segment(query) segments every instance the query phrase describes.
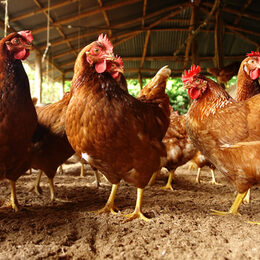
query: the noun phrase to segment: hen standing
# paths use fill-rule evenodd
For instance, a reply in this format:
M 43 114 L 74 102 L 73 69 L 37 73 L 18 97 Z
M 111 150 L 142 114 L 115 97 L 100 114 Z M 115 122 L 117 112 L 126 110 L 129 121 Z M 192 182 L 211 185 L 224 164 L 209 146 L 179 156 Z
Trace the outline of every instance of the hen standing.
M 143 194 L 143 189 L 148 182 L 153 172 L 160 168 L 162 158 L 166 156 L 165 148 L 161 141 L 164 136 L 169 124 L 169 99 L 165 92 L 166 81 L 170 74 L 170 70 L 166 68 L 160 70 L 157 74 L 156 80 L 159 82 L 156 87 L 152 89 L 145 89 L 139 101 L 120 88 L 118 84 L 106 71 L 106 56 L 111 56 L 112 46 L 108 39 L 100 38 L 96 41 L 85 47 L 78 56 L 74 68 L 74 73 L 71 90 L 72 96 L 67 112 L 66 121 L 66 130 L 69 141 L 77 153 L 81 153 L 83 157 L 92 165 L 102 172 L 113 185 L 111 193 L 103 212 L 115 212 L 114 200 L 119 182 L 122 179 L 136 186 L 138 190 L 136 208 L 134 212 L 128 216 L 130 219 L 139 218 L 146 219 L 141 211 L 141 206 Z
M 15 182 L 30 166 L 30 142 L 37 123 L 37 117 L 30 93 L 28 77 L 25 72 L 21 61 L 27 58 L 29 54 L 29 50 L 32 45 L 33 38 L 30 31 L 23 31 L 16 33 L 11 33 L 0 41 L 0 93 L 1 97 L 0 108 L 0 179 L 6 178 L 10 180 L 11 188 L 11 205 L 14 210 L 17 211 L 19 205 L 17 200 Z
M 35 169 L 39 169 L 41 170 L 36 180 L 36 182 L 33 188 L 38 195 L 40 193 L 40 189 L 39 184 L 42 171 L 47 175 L 50 187 L 51 201 L 58 200 L 55 196 L 54 188 L 53 179 L 56 173 L 58 166 L 64 162 L 75 153 L 68 141 L 65 130 L 65 120 L 66 112 L 70 98 L 70 93 L 65 93 L 64 97 L 60 101 L 41 107 L 36 107 L 38 118 L 38 122 L 36 130 L 33 136 L 32 145 L 32 158 L 31 167 Z
M 188 89 L 189 96 L 194 100 L 188 112 L 186 124 L 188 133 L 196 147 L 228 178 L 239 192 L 232 206 L 228 212 L 214 211 L 218 214 L 237 214 L 239 207 L 249 188 L 254 185 L 260 183 L 259 167 L 260 163 L 259 157 L 260 147 L 260 95 L 257 95 L 244 101 L 237 102 L 230 97 L 217 83 L 199 74 L 200 70 L 200 66 L 193 67 L 187 72 L 186 70 L 182 77 L 184 84 L 184 88 Z

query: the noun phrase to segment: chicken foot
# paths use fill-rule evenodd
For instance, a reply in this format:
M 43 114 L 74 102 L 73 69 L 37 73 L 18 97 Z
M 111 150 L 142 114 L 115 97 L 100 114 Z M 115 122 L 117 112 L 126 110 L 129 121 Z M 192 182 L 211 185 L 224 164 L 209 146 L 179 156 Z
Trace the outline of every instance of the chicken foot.
M 55 196 L 55 190 L 54 185 L 53 178 L 50 178 L 48 177 L 49 186 L 50 190 L 50 194 L 51 200 L 52 202 L 56 201 L 54 202 L 64 202 L 66 203 L 71 201 L 68 200 L 60 199 Z
M 240 215 L 240 213 L 238 211 L 239 208 L 243 201 L 243 200 L 247 193 L 247 191 L 243 193 L 238 193 L 234 202 L 228 212 L 222 211 L 212 210 L 210 210 L 214 212 L 211 214 L 223 216 L 225 215 L 232 214 L 236 215 Z
M 162 189 L 169 190 L 173 191 L 172 182 L 174 174 L 174 170 L 171 170 L 169 174 L 167 184 L 166 185 L 162 187 Z
M 40 182 L 42 174 L 42 173 L 41 169 L 38 173 L 35 183 L 33 185 L 29 190 L 30 191 L 34 192 L 33 191 L 39 196 L 42 195 L 42 190 L 40 186 Z
M 114 202 L 116 194 L 119 184 L 119 183 L 117 184 L 113 184 L 112 187 L 111 192 L 106 204 L 102 209 L 97 212 L 98 214 L 107 213 L 117 214 L 118 209 L 114 204 Z
M 19 205 L 16 194 L 16 182 L 11 180 L 10 181 L 11 193 L 10 202 L 5 206 L 6 205 L 1 206 L 1 209 L 8 208 L 12 208 L 16 213 L 19 209 Z
M 132 219 L 137 219 L 137 218 L 141 219 L 145 221 L 150 221 L 150 219 L 144 216 L 141 210 L 142 201 L 143 195 L 143 189 L 139 188 L 137 188 L 137 196 L 136 205 L 135 209 L 133 213 L 124 215 L 127 219 L 126 218 L 126 222 L 129 221 L 134 220 Z
M 215 173 L 213 169 L 210 169 L 212 178 L 210 182 L 210 184 L 217 185 L 223 185 L 217 182 L 216 181 L 215 177 Z M 199 166 L 197 173 L 196 179 L 195 182 L 199 184 L 201 183 L 200 178 L 201 169 Z

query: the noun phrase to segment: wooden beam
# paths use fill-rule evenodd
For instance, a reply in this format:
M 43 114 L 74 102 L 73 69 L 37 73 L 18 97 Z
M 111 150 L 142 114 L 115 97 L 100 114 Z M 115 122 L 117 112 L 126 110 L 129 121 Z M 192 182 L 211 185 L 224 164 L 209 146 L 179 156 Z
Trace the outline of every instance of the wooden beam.
M 192 42 L 191 63 L 194 64 L 199 64 L 199 54 L 198 41 L 196 37 L 192 40 Z M 199 23 L 199 10 L 200 0 L 198 0 L 194 6 L 193 7 L 193 18 L 194 30 L 198 27 Z M 201 32 L 203 31 L 202 29 Z
M 69 41 L 67 40 L 65 35 L 62 30 L 61 26 L 58 26 L 57 29 L 58 33 L 62 36 L 63 40 L 65 40 L 65 41 L 70 49 L 74 54 L 76 57 L 77 55 L 77 54 Z M 54 19 L 53 19 L 48 11 L 50 11 L 50 9 L 45 10 L 41 11 L 43 12 L 47 19 L 49 19 L 50 23 L 54 23 Z M 34 0 L 35 4 L 39 7 L 38 8 L 42 10 L 43 8 L 41 4 L 40 4 L 38 0 Z
M 140 68 L 142 68 L 144 63 L 146 54 L 149 41 L 150 35 L 150 30 L 148 30 L 146 34 L 146 36 L 144 46 L 141 60 L 140 64 Z
M 139 32 L 134 32 L 130 34 L 129 35 L 129 36 L 115 42 L 114 45 L 115 46 L 116 46 L 126 41 L 127 41 L 141 33 L 141 31 L 137 31 Z
M 237 15 L 238 16 L 245 17 L 253 20 L 260 21 L 260 17 L 259 15 L 255 15 L 251 13 L 245 12 L 240 11 L 242 10 L 236 10 L 232 8 L 223 7 L 225 8 L 221 9 L 225 12 Z M 211 7 L 214 5 L 208 2 L 204 2 L 201 4 L 207 7 Z
M 77 20 L 87 17 L 95 15 L 98 13 L 105 11 L 114 9 L 127 5 L 133 4 L 137 2 L 139 2 L 142 0 L 126 0 L 124 1 L 119 1 L 119 2 L 115 4 L 111 4 L 106 6 L 100 7 L 90 11 L 91 10 L 87 10 L 83 12 L 79 15 L 70 17 L 71 18 L 62 19 L 58 21 L 51 24 L 52 28 L 53 27 L 64 24 L 65 23 L 74 22 Z M 44 27 L 40 27 L 32 31 L 34 35 L 41 32 L 46 30 L 46 29 L 45 25 Z
M 144 29 L 140 30 L 137 30 L 128 32 L 120 35 L 116 35 L 114 36 L 110 39 L 113 43 L 114 46 L 118 46 L 117 45 L 128 40 L 134 36 L 140 33 L 149 31 L 148 30 L 148 29 Z M 156 29 L 149 29 L 151 32 L 185 32 L 190 30 L 187 28 L 166 28 L 158 29 L 160 28 Z M 51 56 L 52 59 L 57 59 L 67 55 L 71 54 L 71 51 L 66 50 L 58 54 Z M 203 29 L 199 32 L 213 33 L 215 31 L 213 30 L 209 30 Z M 82 48 L 79 48 L 74 50 L 78 53 L 81 49 Z M 232 32 L 228 31 L 227 30 L 226 34 L 233 34 Z M 54 45 L 51 46 L 56 46 L 56 44 Z M 77 39 L 76 35 L 75 38 L 76 39 Z
M 106 11 L 102 11 L 103 15 L 105 21 L 107 26 L 110 27 L 111 25 Z M 97 0 L 99 4 L 99 5 L 102 9 L 103 5 L 102 0 Z M 110 38 L 112 36 L 112 32 L 111 28 L 108 32 Z
M 146 55 L 145 60 L 150 61 L 166 61 L 179 62 L 183 62 L 183 61 L 185 57 L 183 56 L 147 56 Z M 242 61 L 245 57 L 245 55 L 240 55 L 238 56 L 224 56 L 225 60 L 230 61 Z M 141 61 L 142 57 L 123 57 L 123 61 Z M 207 56 L 203 57 L 200 57 L 200 61 L 214 61 L 215 57 L 213 56 Z M 74 59 L 73 61 L 70 61 L 61 65 L 61 67 L 64 67 L 69 65 L 73 65 L 75 63 Z M 64 70 L 67 72 L 73 71 L 73 68 L 72 68 Z M 193 57 L 189 57 L 190 61 L 192 58 Z
M 215 56 L 214 63 L 216 68 L 223 68 L 224 66 L 224 61 L 223 44 L 224 28 L 221 8 L 220 8 L 216 11 L 215 18 L 215 30 L 214 34 L 215 52 Z
M 142 28 L 146 27 L 145 26 L 145 20 L 146 12 L 147 4 L 147 0 L 143 0 L 143 8 L 142 23 Z
M 252 44 L 258 47 L 259 45 L 259 43 L 255 41 L 252 40 L 243 34 L 239 32 L 245 32 L 243 33 L 250 34 L 260 36 L 260 34 L 259 32 L 247 30 L 236 26 L 230 25 L 226 23 L 225 24 L 225 28 L 229 29 L 230 32 L 226 31 L 225 30 L 225 34 L 231 33 L 234 34 L 238 35 L 238 36 L 251 44 Z M 207 14 L 209 13 L 208 10 L 202 7 L 200 7 L 200 10 Z
M 32 11 L 25 14 L 19 16 L 15 16 L 15 17 L 9 19 L 10 22 L 14 22 L 17 21 L 30 17 L 48 10 L 48 7 L 44 7 L 46 8 L 43 8 L 39 10 Z M 54 9 L 62 7 L 73 3 L 79 1 L 77 0 L 66 0 L 68 1 L 63 1 L 59 3 L 55 4 L 50 7 L 50 10 L 54 10 Z
M 84 38 L 93 35 L 97 35 L 105 31 L 107 31 L 111 29 L 117 29 L 125 27 L 128 24 L 133 24 L 141 20 L 141 17 L 122 23 L 115 25 L 109 28 L 105 28 L 91 31 L 90 33 L 88 30 L 88 32 L 81 34 L 80 38 Z M 175 12 L 171 14 L 171 16 L 179 14 L 179 12 L 183 11 L 182 7 L 180 10 L 179 4 L 168 8 L 162 9 L 146 16 L 145 19 L 148 19 L 153 18 L 166 12 L 173 9 L 179 9 L 175 14 Z M 52 41 L 52 46 L 56 46 L 64 43 L 65 42 L 63 39 L 61 40 Z M 68 37 L 67 40 L 72 41 L 78 39 L 78 35 L 73 35 L 75 36 Z M 152 26 L 147 27 L 142 30 L 137 30 L 141 32 L 144 30 L 148 30 L 154 25 L 150 25 Z M 187 8 L 191 5 L 188 3 L 186 3 L 182 5 L 186 8 Z M 173 31 L 177 31 L 182 29 L 175 28 L 170 29 Z M 39 49 L 42 50 L 46 47 L 44 46 L 39 46 Z M 159 19 L 158 23 L 163 22 L 161 21 L 163 20 Z M 111 41 L 115 40 L 114 38 L 109 40 L 111 40 Z M 136 29 L 135 32 L 137 33 Z M 154 27 L 156 25 L 155 23 Z M 116 39 L 118 37 L 117 35 Z
M 195 5 L 194 3 L 191 8 L 191 15 L 189 28 L 189 32 L 188 36 L 187 41 L 185 52 L 184 66 L 182 67 L 186 68 L 188 64 L 189 59 L 189 55 L 191 47 L 192 46 L 194 46 L 192 49 L 192 54 L 193 60 L 196 60 L 196 62 L 194 61 L 191 62 L 194 64 L 199 64 L 197 63 L 197 59 L 196 57 L 198 53 L 197 49 L 196 49 L 194 45 L 196 45 L 196 38 L 193 38 L 192 40 L 192 34 L 196 28 L 197 26 L 198 18 L 198 9 L 197 4 Z
M 200 25 L 194 32 L 191 37 L 191 40 L 196 37 L 196 36 L 201 30 L 201 29 L 207 25 L 210 19 L 215 12 L 218 8 L 220 4 L 220 0 L 215 0 L 214 4 L 210 12 L 210 13 Z M 183 42 L 180 46 L 173 54 L 173 56 L 175 56 L 184 48 L 187 43 L 187 40 Z
M 247 8 L 252 2 L 252 0 L 247 0 L 244 4 L 241 10 L 239 11 L 241 11 L 240 15 L 237 16 L 234 22 L 234 25 L 237 25 L 240 21 L 243 14 Z
M 251 44 L 256 46 L 256 48 L 259 48 L 260 47 L 260 43 L 252 40 L 251 39 L 247 37 L 243 34 L 235 30 L 233 26 L 230 26 L 226 25 L 226 29 L 227 27 L 232 33 L 237 35 L 238 36 L 242 39 L 246 41 Z

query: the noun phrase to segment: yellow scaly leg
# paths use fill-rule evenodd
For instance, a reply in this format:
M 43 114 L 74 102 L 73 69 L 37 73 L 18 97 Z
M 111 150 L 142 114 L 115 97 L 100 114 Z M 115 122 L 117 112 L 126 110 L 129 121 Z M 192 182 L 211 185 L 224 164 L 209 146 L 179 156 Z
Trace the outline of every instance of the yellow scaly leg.
M 238 211 L 239 208 L 243 201 L 243 200 L 247 193 L 247 191 L 243 193 L 238 193 L 234 202 L 228 212 L 214 210 L 210 210 L 214 212 L 211 214 L 223 216 L 225 215 L 232 214 L 236 215 L 240 215 Z
M 198 169 L 196 178 L 195 182 L 199 184 L 200 184 L 200 178 L 201 168 L 199 167 Z
M 108 213 L 117 214 L 118 209 L 115 207 L 114 202 L 116 194 L 119 184 L 119 183 L 117 184 L 113 184 L 112 187 L 111 192 L 106 204 L 102 209 L 97 212 L 99 214 L 104 213 Z
M 174 170 L 171 170 L 169 174 L 168 180 L 166 185 L 162 187 L 162 189 L 169 190 L 173 191 L 172 183 L 174 172 Z
M 148 184 L 148 186 L 150 186 L 154 185 L 157 175 L 158 172 L 154 172 Z
M 53 178 L 49 178 L 48 176 L 48 178 L 50 193 L 51 201 L 54 202 L 54 201 L 58 202 L 62 202 L 66 203 L 71 201 L 68 200 L 60 199 L 55 196 L 55 190 Z
M 137 218 L 141 219 L 145 221 L 150 221 L 150 219 L 149 219 L 143 215 L 142 211 L 141 210 L 142 201 L 143 195 L 143 189 L 139 188 L 137 188 L 137 195 L 136 206 L 134 212 L 130 214 L 124 215 L 127 219 L 126 220 L 126 221 L 130 221 L 134 219 L 138 219 Z
M 81 166 L 80 177 L 84 177 L 85 176 L 84 173 L 84 164 L 85 163 L 81 162 Z
M 11 193 L 10 203 L 12 208 L 17 212 L 19 209 L 19 205 L 16 194 L 16 182 L 11 180 L 10 179 Z
M 35 183 L 33 185 L 29 190 L 29 191 L 33 191 L 38 195 L 40 196 L 42 194 L 42 190 L 40 186 L 40 182 L 42 174 L 42 173 L 41 169 L 38 173 Z

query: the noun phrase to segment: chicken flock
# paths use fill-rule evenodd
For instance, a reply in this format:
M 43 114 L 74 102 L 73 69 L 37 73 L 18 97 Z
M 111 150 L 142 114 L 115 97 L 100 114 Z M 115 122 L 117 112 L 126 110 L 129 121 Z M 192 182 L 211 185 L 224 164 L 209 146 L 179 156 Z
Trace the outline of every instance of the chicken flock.
M 115 197 L 121 179 L 137 187 L 137 196 L 135 209 L 132 213 L 125 216 L 127 220 L 139 219 L 148 220 L 141 210 L 144 187 L 149 183 L 151 186 L 163 166 L 169 170 L 169 180 L 164 188 L 173 190 L 171 183 L 175 169 L 191 160 L 198 165 L 199 169 L 205 165 L 211 166 L 212 171 L 216 168 L 227 177 L 237 190 L 238 194 L 230 210 L 226 212 L 214 211 L 218 215 L 237 214 L 239 207 L 250 188 L 260 183 L 258 155 L 260 151 L 260 98 L 259 94 L 260 52 L 250 52 L 240 65 L 237 77 L 237 95 L 234 99 L 217 83 L 201 74 L 199 66 L 193 66 L 181 76 L 184 86 L 193 101 L 186 115 L 180 115 L 173 111 L 165 92 L 167 80 L 172 72 L 167 66 L 162 67 L 148 84 L 144 87 L 135 99 L 128 92 L 122 58 L 114 53 L 112 44 L 106 35 L 101 34 L 97 40 L 84 47 L 77 56 L 74 67 L 74 72 L 70 91 L 58 102 L 41 107 L 34 105 L 30 93 L 29 82 L 21 61 L 28 57 L 33 38 L 31 31 L 21 31 L 9 35 L 0 41 L 0 88 L 1 92 L 0 113 L 0 179 L 9 179 L 11 190 L 10 205 L 16 212 L 19 208 L 15 186 L 16 180 L 30 168 L 39 169 L 40 172 L 32 189 L 37 193 L 41 193 L 39 184 L 42 171 L 46 174 L 49 181 L 51 200 L 58 200 L 55 194 L 53 179 L 59 166 L 74 154 L 78 156 L 104 175 L 112 185 L 111 192 L 106 204 L 99 212 L 117 213 Z M 216 184 L 213 171 L 212 182 Z M 197 182 L 200 182 L 198 173 Z

